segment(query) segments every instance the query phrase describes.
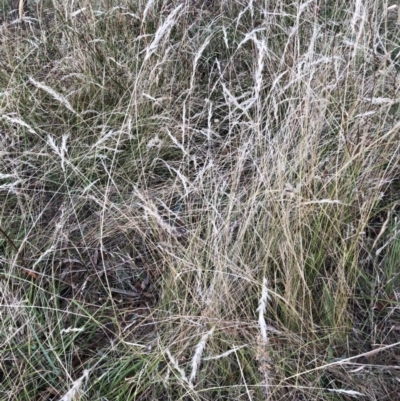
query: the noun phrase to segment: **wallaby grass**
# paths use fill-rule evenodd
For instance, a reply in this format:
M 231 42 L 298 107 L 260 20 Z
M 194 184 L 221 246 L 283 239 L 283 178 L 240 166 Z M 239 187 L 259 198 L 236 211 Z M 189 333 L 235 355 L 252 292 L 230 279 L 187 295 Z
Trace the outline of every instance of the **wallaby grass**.
M 398 399 L 399 363 L 399 145 L 398 99 L 399 69 L 398 8 L 388 2 L 298 1 L 97 1 L 31 4 L 23 21 L 10 19 L 4 4 L 0 38 L 0 178 L 1 398 L 12 400 L 197 400 L 293 400 Z

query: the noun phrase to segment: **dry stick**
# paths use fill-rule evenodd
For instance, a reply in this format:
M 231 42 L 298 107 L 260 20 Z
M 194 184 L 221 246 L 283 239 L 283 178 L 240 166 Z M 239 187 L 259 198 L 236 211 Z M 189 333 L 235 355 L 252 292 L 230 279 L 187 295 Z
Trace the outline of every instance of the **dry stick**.
M 20 259 L 22 265 L 25 265 L 24 261 L 24 257 L 22 252 L 21 251 L 21 246 L 18 248 L 5 231 L 0 227 L 0 233 L 4 236 L 11 247 L 16 251 L 16 256 L 17 254 L 16 260 Z
M 6 239 L 9 244 L 14 248 L 17 253 L 19 252 L 19 250 L 11 239 L 1 227 L 0 228 L 0 232 Z
M 24 10 L 24 0 L 19 0 L 19 8 L 18 6 L 19 14 L 19 19 L 22 19 L 23 18 Z
M 374 350 L 370 351 L 354 356 L 341 360 L 330 363 L 302 372 L 296 374 L 284 379 L 285 381 L 291 379 L 296 378 L 305 374 L 311 373 L 332 366 L 338 365 L 345 364 L 350 361 L 361 357 L 366 357 L 371 356 L 381 351 L 383 351 L 391 348 L 400 345 L 400 341 L 396 343 L 392 344 L 381 347 Z
M 27 0 L 11 0 L 10 2 L 11 10 L 13 11 L 13 15 L 15 15 L 14 12 L 17 11 L 18 11 L 18 15 L 19 19 L 22 19 L 24 13 L 24 9 L 25 1 Z

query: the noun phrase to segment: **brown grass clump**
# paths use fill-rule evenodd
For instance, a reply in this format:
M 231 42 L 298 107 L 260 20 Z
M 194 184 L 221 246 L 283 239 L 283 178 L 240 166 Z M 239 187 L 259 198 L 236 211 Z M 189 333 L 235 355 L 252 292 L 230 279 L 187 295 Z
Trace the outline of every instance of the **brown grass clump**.
M 0 32 L 0 400 L 296 400 L 399 399 L 399 191 L 399 62 L 398 6 L 389 2 L 293 1 L 206 1 L 151 0 L 30 2 L 17 19 L 7 2 L 1 5 Z

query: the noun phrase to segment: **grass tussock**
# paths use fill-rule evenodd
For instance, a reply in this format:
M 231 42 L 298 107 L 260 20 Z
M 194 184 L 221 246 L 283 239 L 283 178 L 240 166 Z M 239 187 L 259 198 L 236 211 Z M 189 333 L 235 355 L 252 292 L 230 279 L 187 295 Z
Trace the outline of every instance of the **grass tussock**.
M 16 14 L 4 0 L 0 32 L 0 398 L 11 400 L 299 400 L 398 400 L 400 261 L 399 213 L 400 170 L 399 165 L 399 6 L 390 1 L 277 1 L 83 0 L 30 3 Z

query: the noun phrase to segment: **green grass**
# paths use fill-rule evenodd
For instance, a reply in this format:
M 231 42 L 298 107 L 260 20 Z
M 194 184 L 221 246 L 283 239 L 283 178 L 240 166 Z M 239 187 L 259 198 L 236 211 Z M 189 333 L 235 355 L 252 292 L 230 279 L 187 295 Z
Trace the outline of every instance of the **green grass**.
M 0 341 L 0 399 L 16 400 L 119 400 L 336 400 L 365 399 L 394 400 L 398 399 L 399 332 L 399 181 L 398 64 L 395 54 L 400 45 L 396 22 L 398 9 L 388 2 L 321 1 L 318 8 L 313 2 L 241 2 L 233 0 L 203 2 L 84 0 L 28 4 L 24 20 L 12 20 L 7 2 L 0 3 Z

